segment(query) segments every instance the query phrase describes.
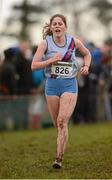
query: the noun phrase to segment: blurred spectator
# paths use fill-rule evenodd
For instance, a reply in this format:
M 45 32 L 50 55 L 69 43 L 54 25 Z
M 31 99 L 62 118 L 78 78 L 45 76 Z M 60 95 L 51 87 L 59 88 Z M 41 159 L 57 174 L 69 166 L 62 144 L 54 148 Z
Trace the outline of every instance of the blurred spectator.
M 44 80 L 45 80 L 44 69 L 38 69 L 40 70 L 36 70 L 32 72 L 34 84 L 37 89 L 42 85 Z M 32 55 L 33 57 L 37 49 L 37 46 L 33 46 L 32 51 Z
M 98 68 L 94 68 L 91 64 L 89 76 L 87 77 L 82 77 L 80 74 L 78 78 L 79 90 L 79 99 L 76 106 L 76 109 L 73 115 L 74 115 L 73 120 L 74 118 L 74 122 L 80 123 L 81 122 L 89 123 L 93 123 L 97 121 L 98 115 L 97 111 L 98 109 L 98 99 L 97 101 L 98 95 L 98 85 L 99 75 L 100 73 Z
M 85 77 L 79 76 L 78 80 L 79 86 L 79 99 L 74 113 L 73 114 L 73 118 L 74 122 L 96 122 L 98 119 L 98 113 L 101 112 L 105 112 L 107 119 L 112 116 L 108 115 L 111 114 L 109 109 L 109 97 L 107 96 L 105 96 L 105 101 L 104 99 L 103 104 L 98 102 L 102 100 L 98 97 L 101 96 L 101 90 L 99 93 L 99 85 L 100 85 L 100 89 L 104 87 L 100 84 L 102 84 L 101 82 L 105 82 L 106 84 L 105 88 L 106 87 L 108 87 L 110 82 L 112 82 L 111 75 L 109 74 L 112 74 L 111 72 L 112 66 L 110 67 L 110 57 L 111 52 L 112 48 L 112 41 L 109 37 L 100 48 L 98 48 L 93 44 L 95 43 L 89 42 L 86 45 L 86 46 L 90 51 L 92 55 L 92 62 L 91 64 L 89 76 Z M 105 110 L 100 106 L 98 111 L 98 104 L 105 106 Z M 77 51 L 76 55 L 79 57 L 81 57 L 79 53 Z
M 93 59 L 93 63 L 97 65 L 101 65 L 104 60 L 105 62 L 105 58 L 106 60 L 108 55 L 109 56 L 112 46 L 111 42 L 112 44 L 111 40 L 112 41 L 110 37 L 109 39 L 105 40 L 104 44 L 99 48 L 97 48 L 91 51 L 92 59 Z
M 98 80 L 100 71 L 98 66 L 94 66 L 94 64 L 92 61 L 90 69 L 89 76 L 80 76 L 82 75 L 78 74 L 79 94 L 79 98 L 76 107 L 75 112 L 73 114 L 73 119 L 75 123 L 85 122 L 89 123 L 90 122 L 96 122 L 97 120 L 97 104 L 98 86 Z M 90 51 L 91 52 L 96 48 L 95 44 L 91 42 L 87 42 L 89 43 L 86 43 L 86 46 Z M 80 54 L 77 52 L 76 51 L 76 55 L 81 58 L 82 58 Z
M 15 63 L 16 59 L 16 58 L 15 54 L 11 48 L 7 49 L 4 52 L 4 60 L 1 65 L 0 68 L 0 94 L 3 95 L 13 95 L 17 93 L 17 75 L 14 63 Z
M 26 94 L 30 94 L 32 93 L 34 89 L 34 85 L 33 80 L 31 68 L 31 53 L 30 46 L 28 41 L 23 40 L 23 41 L 20 42 L 20 46 L 18 47 L 17 60 L 15 66 L 16 64 L 16 70 L 18 74 L 19 77 L 18 82 L 17 88 L 18 90 L 18 94 L 21 95 Z
M 100 75 L 99 84 L 99 92 L 100 102 L 102 99 L 103 103 L 102 102 L 103 107 L 102 107 L 104 110 L 104 119 L 108 120 L 112 120 L 112 109 L 111 98 L 111 94 L 112 78 L 112 39 L 109 39 L 105 42 L 107 42 L 110 49 L 108 54 L 106 55 L 108 56 L 104 56 L 102 63 L 102 71 Z

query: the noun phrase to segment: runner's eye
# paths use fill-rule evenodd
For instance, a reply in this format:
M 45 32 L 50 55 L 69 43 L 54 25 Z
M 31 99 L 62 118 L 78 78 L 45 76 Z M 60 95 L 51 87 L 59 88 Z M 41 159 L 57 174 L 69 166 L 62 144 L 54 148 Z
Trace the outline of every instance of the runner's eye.
M 53 23 L 53 26 L 58 26 L 56 25 L 62 26 L 64 24 L 60 22 L 57 23 Z
M 64 25 L 62 23 L 58 23 L 59 27 L 60 26 Z
M 56 26 L 57 24 L 58 23 L 53 23 L 53 26 Z

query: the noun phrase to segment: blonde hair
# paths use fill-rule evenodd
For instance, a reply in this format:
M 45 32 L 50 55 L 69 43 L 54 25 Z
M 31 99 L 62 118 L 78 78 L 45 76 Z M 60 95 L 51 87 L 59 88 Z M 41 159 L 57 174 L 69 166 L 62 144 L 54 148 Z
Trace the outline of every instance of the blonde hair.
M 61 18 L 67 28 L 67 24 L 66 17 L 64 15 L 60 14 L 56 14 L 52 16 L 50 20 L 50 23 L 46 23 L 44 27 L 43 28 L 42 35 L 43 33 L 43 39 L 45 39 L 47 35 L 51 35 L 50 36 L 52 35 L 52 30 L 51 32 L 50 27 L 52 23 L 53 19 L 54 21 L 54 18 L 58 17 Z

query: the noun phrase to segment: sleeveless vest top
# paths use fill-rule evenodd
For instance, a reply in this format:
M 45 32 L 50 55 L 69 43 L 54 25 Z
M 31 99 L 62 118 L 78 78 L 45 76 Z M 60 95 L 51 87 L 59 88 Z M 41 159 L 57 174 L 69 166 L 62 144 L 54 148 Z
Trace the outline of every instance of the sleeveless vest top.
M 46 37 L 47 45 L 47 49 L 45 54 L 43 60 L 46 60 L 50 58 L 54 57 L 54 56 L 56 53 L 60 53 L 62 56 L 62 58 L 61 62 L 64 63 L 62 62 L 66 63 L 65 65 L 65 67 L 67 63 L 72 63 L 72 67 L 71 72 L 69 75 L 65 75 L 61 76 L 60 74 L 58 75 L 53 76 L 58 79 L 67 78 L 71 78 L 76 77 L 78 70 L 79 70 L 78 67 L 77 63 L 75 59 L 75 53 L 76 49 L 74 39 L 72 36 L 68 35 L 66 35 L 66 42 L 64 46 L 58 46 L 54 41 L 52 36 L 48 36 Z M 44 69 L 45 73 L 45 76 L 48 78 L 53 77 L 51 71 L 51 65 L 49 66 Z

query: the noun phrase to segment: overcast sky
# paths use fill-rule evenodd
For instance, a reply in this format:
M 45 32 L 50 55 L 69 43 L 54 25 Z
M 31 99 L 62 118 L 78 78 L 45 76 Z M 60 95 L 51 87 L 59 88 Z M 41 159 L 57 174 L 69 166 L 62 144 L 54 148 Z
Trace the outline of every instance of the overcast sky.
M 10 14 L 11 10 L 11 6 L 19 1 L 17 0 L 0 0 L 1 4 L 1 17 L 3 22 Z M 19 0 L 20 3 L 22 0 Z

